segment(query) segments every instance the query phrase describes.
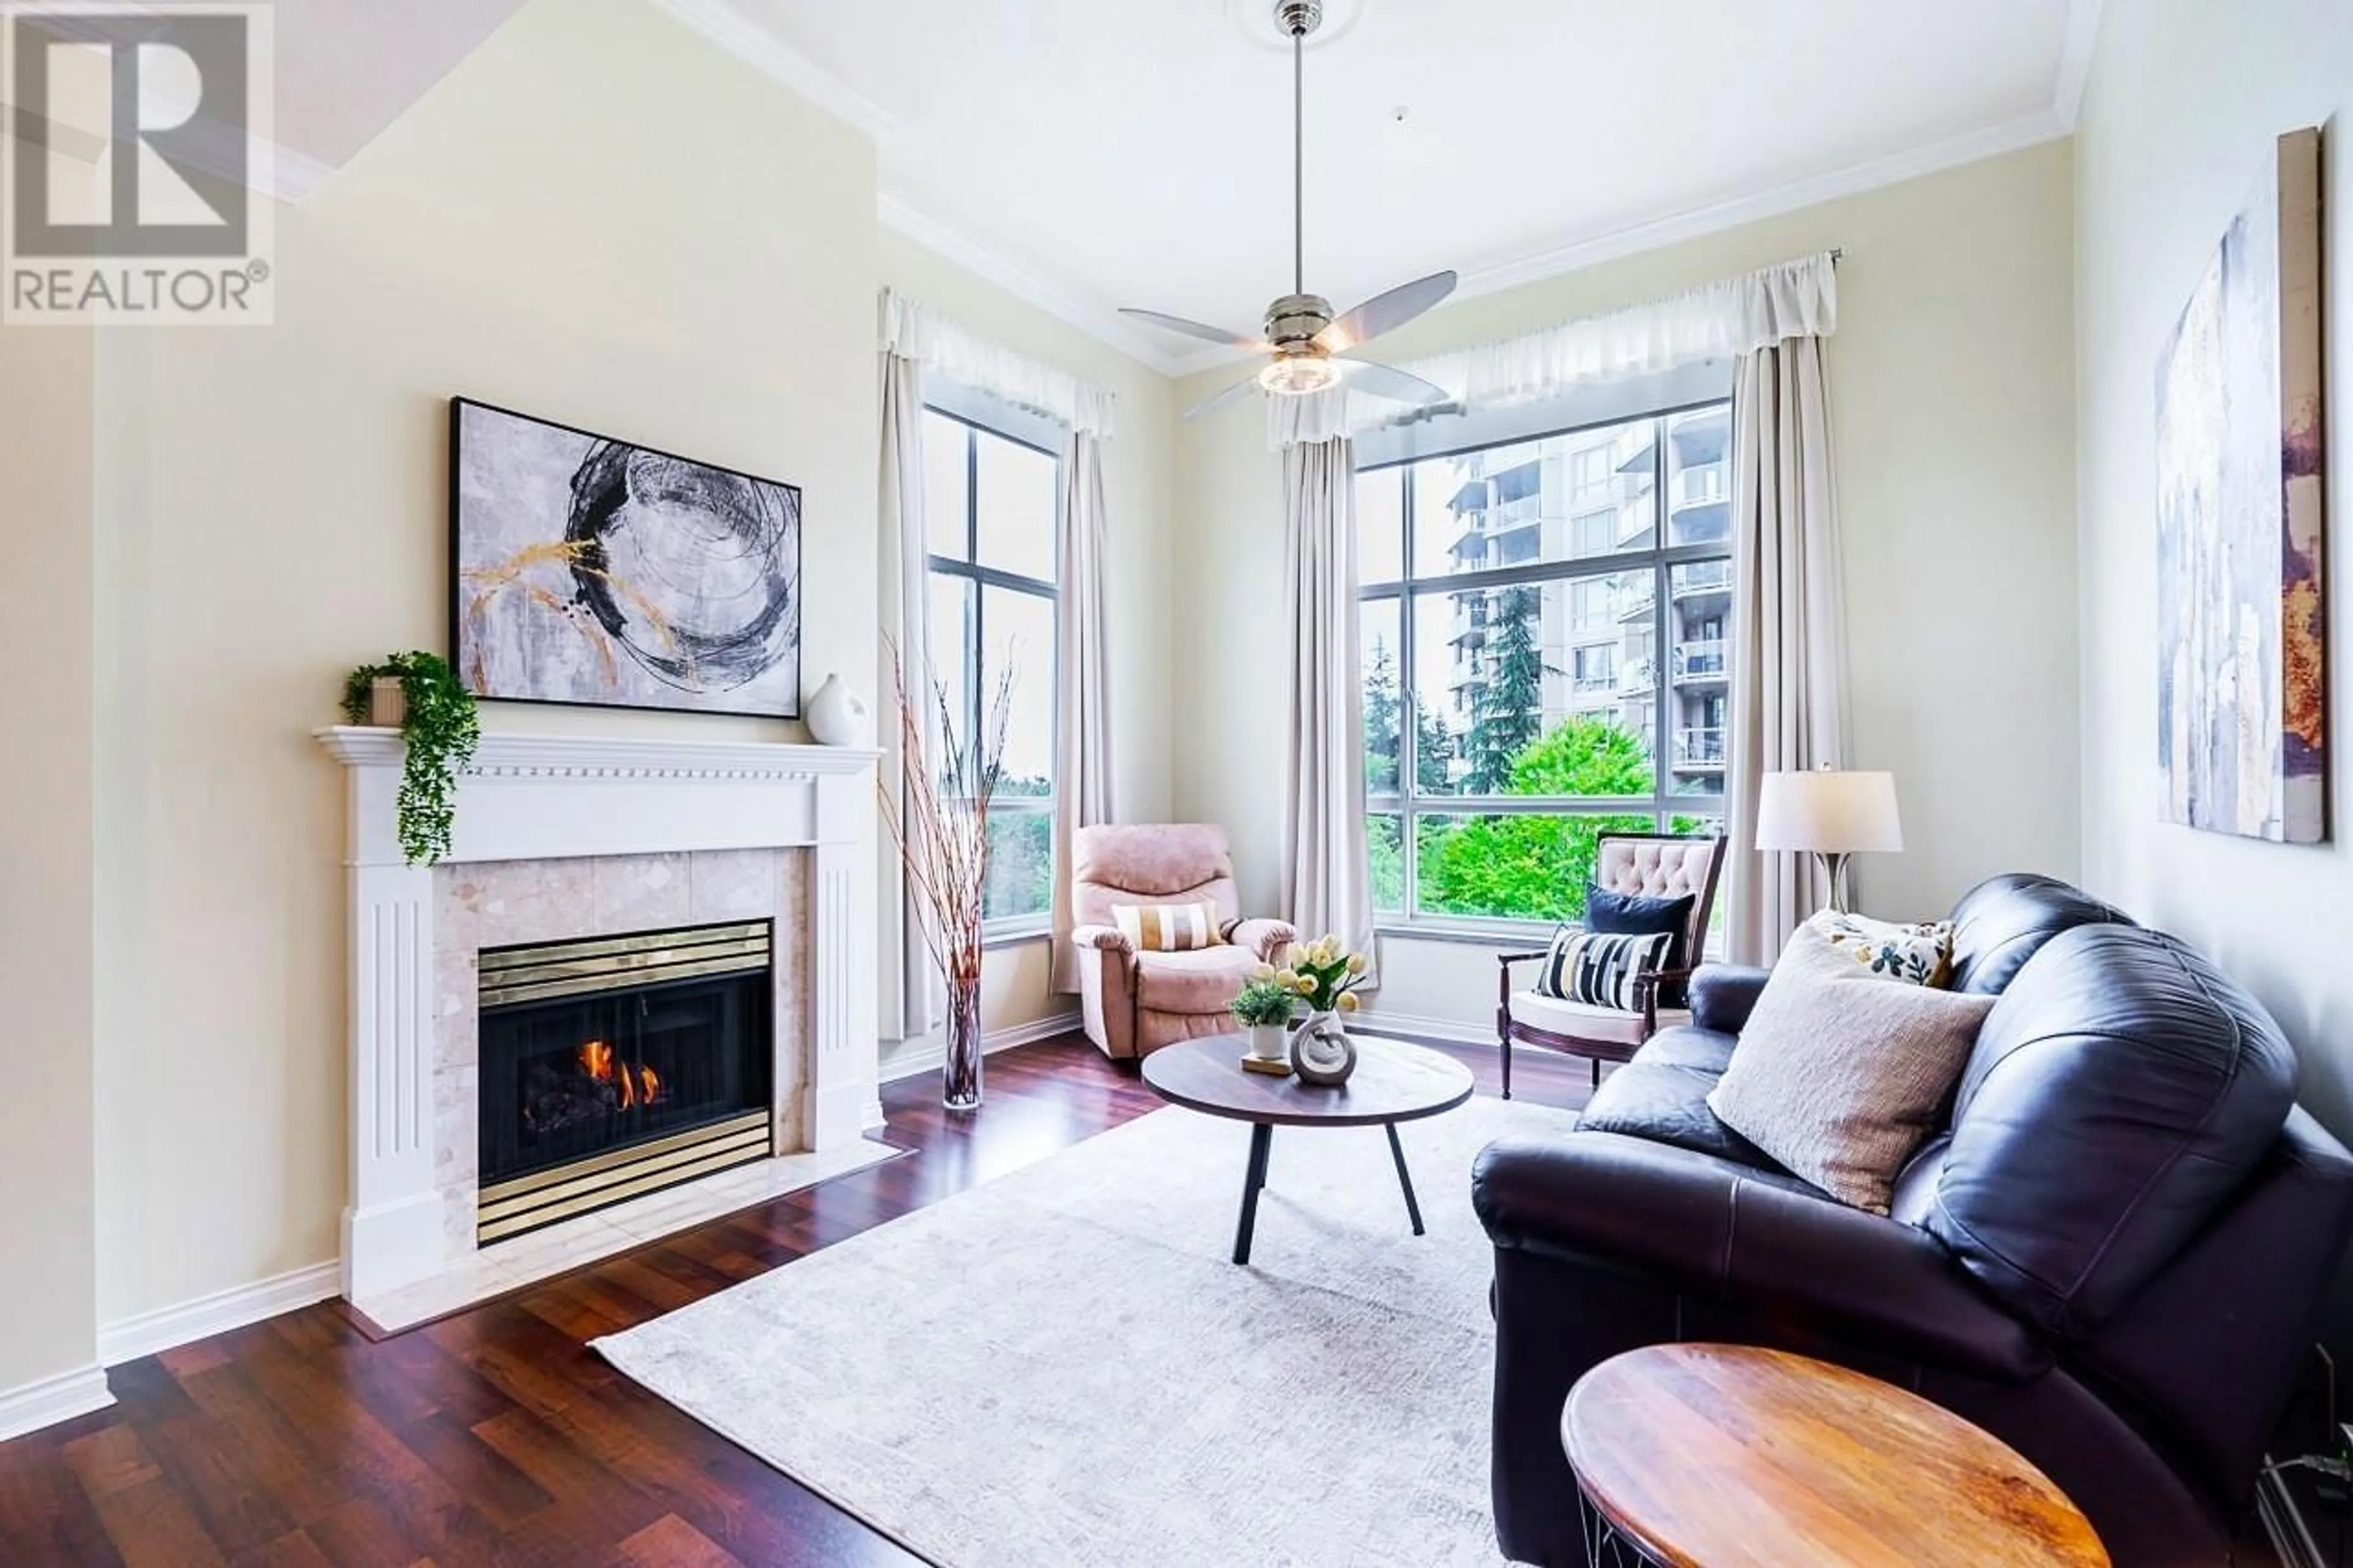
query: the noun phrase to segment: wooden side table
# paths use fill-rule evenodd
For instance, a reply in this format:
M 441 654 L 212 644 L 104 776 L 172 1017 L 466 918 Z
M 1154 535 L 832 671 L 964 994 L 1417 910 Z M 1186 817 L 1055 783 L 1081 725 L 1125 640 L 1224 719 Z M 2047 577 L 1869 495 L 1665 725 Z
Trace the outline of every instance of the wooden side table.
M 1691 1343 L 1648 1346 L 1597 1365 L 1573 1386 L 1561 1420 L 1566 1454 L 1577 1477 L 1589 1565 L 1638 1561 L 1680 1568 L 2105 1568 L 2109 1559 L 2085 1518 L 2040 1470 L 1991 1435 L 1917 1395 L 1834 1364 L 1753 1347 Z

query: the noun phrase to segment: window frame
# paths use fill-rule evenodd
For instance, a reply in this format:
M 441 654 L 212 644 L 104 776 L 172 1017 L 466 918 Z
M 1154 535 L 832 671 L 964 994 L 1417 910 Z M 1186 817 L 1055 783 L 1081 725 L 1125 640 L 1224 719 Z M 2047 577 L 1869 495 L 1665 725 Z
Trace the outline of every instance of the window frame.
M 1672 692 L 1673 581 L 1676 567 L 1732 561 L 1731 541 L 1672 545 L 1672 422 L 1683 416 L 1730 405 L 1728 392 L 1716 392 L 1601 418 L 1581 418 L 1484 439 L 1380 455 L 1357 466 L 1354 479 L 1394 471 L 1400 491 L 1399 578 L 1359 584 L 1359 606 L 1386 601 L 1395 605 L 1398 628 L 1395 671 L 1399 700 L 1396 789 L 1376 794 L 1359 761 L 1367 818 L 1392 816 L 1398 821 L 1403 909 L 1374 910 L 1376 931 L 1410 936 L 1490 942 L 1541 940 L 1556 923 L 1546 919 L 1420 911 L 1419 817 L 1648 816 L 1656 832 L 1668 832 L 1676 816 L 1725 817 L 1725 779 L 1711 794 L 1679 794 L 1672 789 L 1672 750 L 1678 725 Z M 1653 789 L 1649 796 L 1542 796 L 1425 794 L 1419 785 L 1420 710 L 1415 605 L 1417 597 L 1558 584 L 1566 588 L 1563 609 L 1575 595 L 1572 584 L 1645 570 L 1652 574 L 1651 620 Z M 1420 502 L 1410 473 L 1415 465 L 1646 422 L 1654 426 L 1651 452 L 1654 542 L 1650 548 L 1616 550 L 1588 557 L 1482 569 L 1473 573 L 1416 574 Z M 1565 466 L 1566 516 L 1577 517 L 1579 493 L 1573 463 Z M 1365 657 L 1360 651 L 1356 679 L 1364 680 Z M 1730 693 L 1724 694 L 1729 723 Z
M 1061 454 L 1023 426 L 1030 422 L 1018 417 L 995 418 L 979 395 L 942 389 L 928 390 L 922 409 L 956 425 L 965 434 L 964 516 L 961 521 L 961 557 L 927 550 L 925 577 L 944 576 L 969 584 L 963 647 L 956 654 L 965 711 L 958 716 L 967 738 L 979 734 L 987 694 L 983 666 L 987 647 L 987 589 L 1016 593 L 1045 601 L 1055 630 L 1045 664 L 1050 677 L 1048 791 L 1044 795 L 995 795 L 989 805 L 992 823 L 1004 816 L 1043 816 L 1049 822 L 1049 854 L 1059 865 L 1060 846 L 1055 837 L 1056 808 L 1061 786 L 1058 773 L 1062 710 L 1060 688 L 1060 580 L 1040 579 L 979 562 L 979 436 L 995 437 L 1041 455 L 1052 465 L 1054 506 L 1050 557 L 1059 571 L 1064 525 Z M 1051 896 L 1045 909 L 1034 913 L 987 917 L 983 921 L 984 947 L 1028 942 L 1052 935 Z M 927 545 L 940 542 L 939 519 L 925 517 Z M 934 668 L 941 663 L 941 648 L 931 649 Z

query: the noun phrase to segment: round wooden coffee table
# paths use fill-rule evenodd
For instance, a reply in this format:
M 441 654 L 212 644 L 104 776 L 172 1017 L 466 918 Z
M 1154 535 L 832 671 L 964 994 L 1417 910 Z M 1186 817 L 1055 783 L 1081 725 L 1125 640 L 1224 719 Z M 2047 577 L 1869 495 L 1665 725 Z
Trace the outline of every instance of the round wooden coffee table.
M 1142 1075 L 1148 1087 L 1167 1101 L 1210 1115 L 1247 1121 L 1253 1126 L 1233 1255 L 1236 1265 L 1249 1262 L 1258 1195 L 1265 1184 L 1273 1127 L 1308 1128 L 1384 1127 L 1415 1236 L 1425 1232 L 1395 1124 L 1439 1114 L 1464 1103 L 1473 1091 L 1470 1069 L 1440 1052 L 1398 1042 L 1356 1038 L 1358 1062 L 1347 1083 L 1335 1087 L 1312 1086 L 1295 1079 L 1246 1071 L 1239 1063 L 1250 1046 L 1245 1037 L 1231 1035 L 1198 1037 L 1160 1047 L 1143 1058 Z
M 1990 1434 L 1908 1391 L 1809 1357 L 1749 1347 L 1689 1343 L 1650 1346 L 1602 1362 L 1575 1384 L 1562 1414 L 1563 1442 L 1580 1489 L 1589 1563 L 1622 1561 L 1628 1547 L 1642 1561 L 1682 1568 L 1774 1568 L 1799 1563 L 1820 1568 L 2104 1568 L 2109 1558 L 2083 1514 L 2040 1470 Z

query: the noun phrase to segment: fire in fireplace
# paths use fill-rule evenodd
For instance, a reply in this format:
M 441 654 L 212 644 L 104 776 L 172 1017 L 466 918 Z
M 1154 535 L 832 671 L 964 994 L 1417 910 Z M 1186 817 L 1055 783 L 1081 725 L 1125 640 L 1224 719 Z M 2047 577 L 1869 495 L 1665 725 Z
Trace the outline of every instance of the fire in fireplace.
M 772 931 L 768 921 L 731 923 L 482 951 L 480 965 L 480 1240 L 486 1243 L 769 1154 L 772 1139 Z

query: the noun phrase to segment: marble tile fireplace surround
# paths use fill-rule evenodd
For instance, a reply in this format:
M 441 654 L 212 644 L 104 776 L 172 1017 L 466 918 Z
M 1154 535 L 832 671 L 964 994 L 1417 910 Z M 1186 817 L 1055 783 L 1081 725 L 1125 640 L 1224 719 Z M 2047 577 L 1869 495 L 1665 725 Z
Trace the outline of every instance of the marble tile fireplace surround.
M 873 752 L 809 746 L 487 734 L 459 789 L 451 854 L 437 868 L 406 865 L 394 830 L 403 749 L 396 731 L 341 726 L 317 731 L 318 742 L 348 770 L 351 1184 L 343 1223 L 343 1292 L 387 1329 L 421 1318 L 888 1153 L 862 1136 L 876 1122 Z M 478 955 L 481 948 L 638 932 L 708 922 L 773 920 L 774 1157 L 488 1247 L 477 1247 Z

